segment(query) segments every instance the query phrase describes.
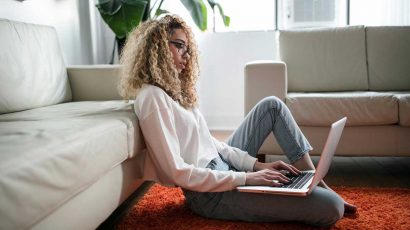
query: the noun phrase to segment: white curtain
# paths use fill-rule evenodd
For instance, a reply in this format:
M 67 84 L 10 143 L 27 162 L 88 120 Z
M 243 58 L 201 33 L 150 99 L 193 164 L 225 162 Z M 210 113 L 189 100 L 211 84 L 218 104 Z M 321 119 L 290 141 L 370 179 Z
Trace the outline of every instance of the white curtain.
M 350 21 L 352 25 L 380 26 L 384 25 L 395 26 L 406 25 L 410 25 L 410 0 L 351 0 Z
M 96 1 L 94 0 L 90 0 L 89 2 L 90 28 L 92 48 L 92 64 L 108 64 L 111 60 L 113 49 L 115 42 L 115 35 L 105 22 L 103 20 L 98 10 L 95 5 Z M 114 55 L 114 63 L 118 63 L 118 59 L 117 50 L 115 50 Z

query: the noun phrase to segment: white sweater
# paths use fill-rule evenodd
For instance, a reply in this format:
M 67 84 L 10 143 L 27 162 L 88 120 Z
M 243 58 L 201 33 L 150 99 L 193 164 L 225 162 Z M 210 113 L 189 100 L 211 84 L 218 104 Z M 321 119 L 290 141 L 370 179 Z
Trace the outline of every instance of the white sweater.
M 145 84 L 138 92 L 134 105 L 135 109 L 148 151 L 143 158 L 143 162 L 141 163 L 143 178 L 145 180 L 156 181 L 166 185 L 175 185 L 189 190 L 203 192 L 216 192 L 232 190 L 238 186 L 245 184 L 246 179 L 246 175 L 245 171 L 252 171 L 256 158 L 251 156 L 246 152 L 228 145 L 213 138 L 202 115 L 196 107 L 191 111 L 184 108 L 165 93 L 161 88 L 151 85 Z M 218 152 L 222 155 L 224 159 L 241 172 L 212 170 L 205 168 L 212 159 L 218 157 Z

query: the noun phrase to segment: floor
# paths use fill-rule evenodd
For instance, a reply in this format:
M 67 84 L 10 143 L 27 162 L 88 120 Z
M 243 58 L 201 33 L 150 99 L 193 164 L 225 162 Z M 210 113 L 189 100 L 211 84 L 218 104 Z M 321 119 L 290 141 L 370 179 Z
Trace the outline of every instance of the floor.
M 336 156 L 326 177 L 325 180 L 330 186 L 367 187 L 393 187 L 410 188 L 410 157 L 338 157 Z M 212 135 L 219 140 L 226 140 L 229 136 L 231 132 L 227 131 L 211 131 Z M 278 160 L 282 160 L 286 162 L 286 158 L 284 156 L 276 155 L 270 155 L 266 157 L 266 161 L 269 162 Z M 312 159 L 315 165 L 317 164 L 319 157 L 314 156 Z

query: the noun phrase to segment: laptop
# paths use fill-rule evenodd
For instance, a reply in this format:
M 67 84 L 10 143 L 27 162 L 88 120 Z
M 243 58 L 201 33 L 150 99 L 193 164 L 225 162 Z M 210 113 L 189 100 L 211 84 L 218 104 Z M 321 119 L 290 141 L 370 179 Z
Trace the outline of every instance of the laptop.
M 236 189 L 241 192 L 262 193 L 284 195 L 305 196 L 309 195 L 312 191 L 325 176 L 329 169 L 338 144 L 344 127 L 347 119 L 346 117 L 345 117 L 337 121 L 332 124 L 325 145 L 321 154 L 317 168 L 314 170 L 302 171 L 301 175 L 295 176 L 286 176 L 292 180 L 292 183 L 280 187 L 262 186 L 240 186 Z

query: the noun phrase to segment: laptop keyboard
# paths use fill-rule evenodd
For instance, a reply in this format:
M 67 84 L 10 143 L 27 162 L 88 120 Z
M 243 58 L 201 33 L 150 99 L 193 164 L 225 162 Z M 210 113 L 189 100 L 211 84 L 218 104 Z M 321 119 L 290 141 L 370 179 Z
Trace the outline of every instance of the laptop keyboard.
M 285 188 L 298 189 L 302 188 L 309 180 L 310 179 L 314 176 L 314 173 L 312 172 L 302 172 L 300 175 L 296 176 L 287 176 L 292 182 L 292 183 L 285 185 L 281 186 L 281 188 Z

